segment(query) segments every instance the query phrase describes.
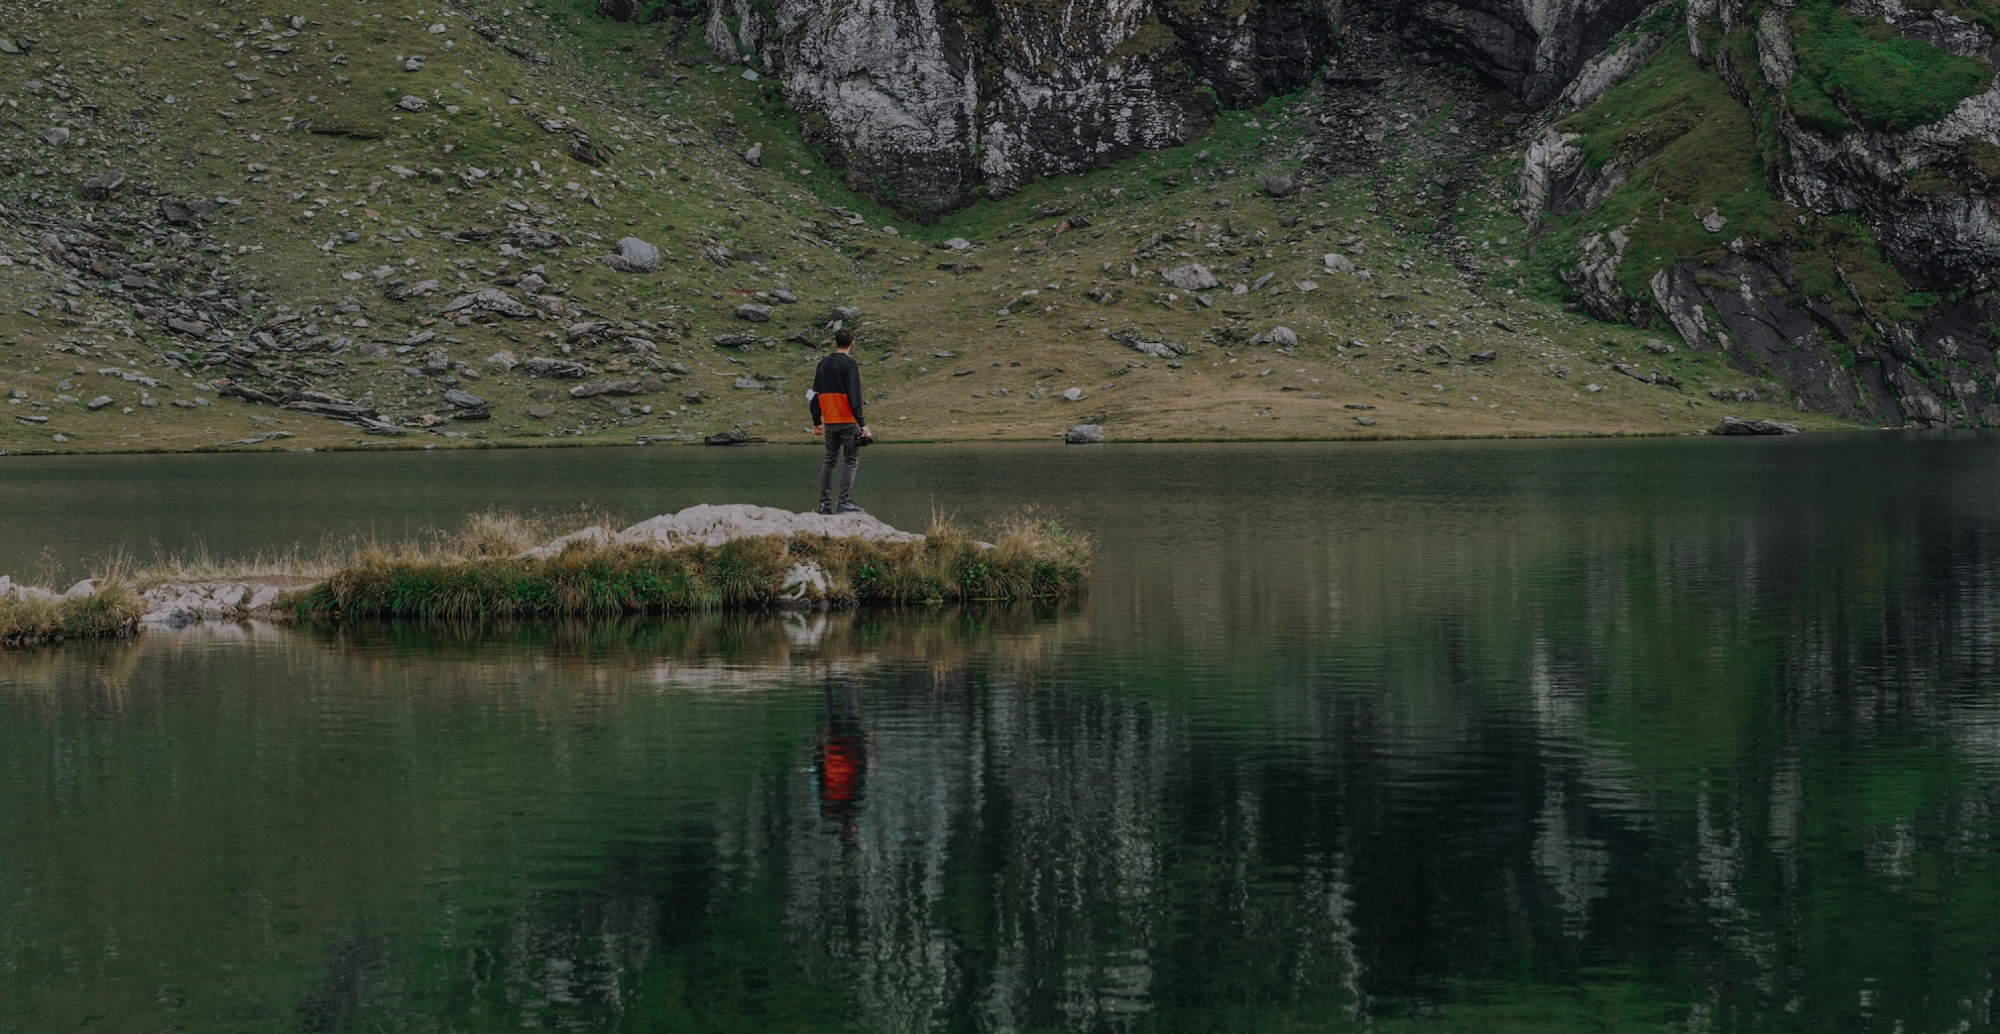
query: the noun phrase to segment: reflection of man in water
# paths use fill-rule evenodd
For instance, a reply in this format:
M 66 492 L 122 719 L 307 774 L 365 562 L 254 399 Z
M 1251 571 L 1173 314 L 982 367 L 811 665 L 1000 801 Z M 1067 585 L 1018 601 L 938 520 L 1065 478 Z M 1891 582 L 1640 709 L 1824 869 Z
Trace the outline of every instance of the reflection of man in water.
M 850 689 L 841 691 L 837 702 L 834 688 L 828 684 L 823 693 L 827 722 L 815 752 L 814 775 L 817 808 L 821 819 L 840 823 L 843 839 L 854 839 L 861 805 L 867 766 L 867 737 L 861 726 L 859 709 Z

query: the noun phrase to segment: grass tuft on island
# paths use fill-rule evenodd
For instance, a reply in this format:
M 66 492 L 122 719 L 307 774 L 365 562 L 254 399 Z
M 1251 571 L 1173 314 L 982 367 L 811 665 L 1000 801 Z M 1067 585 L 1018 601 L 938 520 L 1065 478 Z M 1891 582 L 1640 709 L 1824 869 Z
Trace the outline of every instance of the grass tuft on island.
M 0 649 L 14 649 L 86 639 L 128 637 L 135 633 L 143 609 L 138 598 L 130 588 L 122 583 L 101 583 L 93 594 L 77 598 L 52 600 L 18 595 L 0 596 Z
M 1089 538 L 1030 511 L 1000 521 L 985 544 L 948 518 L 934 518 L 924 540 L 900 544 L 815 536 L 741 538 L 720 545 L 668 549 L 626 544 L 575 544 L 548 560 L 515 558 L 546 532 L 546 525 L 503 514 L 477 514 L 459 534 L 390 547 L 370 546 L 289 601 L 289 609 L 301 620 L 392 618 L 455 620 L 499 618 L 556 618 L 762 609 L 790 605 L 846 609 L 860 606 L 1067 599 L 1085 592 L 1093 550 Z

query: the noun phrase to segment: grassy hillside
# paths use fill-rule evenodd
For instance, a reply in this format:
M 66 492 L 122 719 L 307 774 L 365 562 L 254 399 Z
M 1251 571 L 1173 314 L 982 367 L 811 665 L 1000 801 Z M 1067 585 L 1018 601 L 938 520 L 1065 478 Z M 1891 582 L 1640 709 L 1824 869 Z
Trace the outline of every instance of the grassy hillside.
M 572 0 L 439 6 L 426 0 L 371 0 L 319 8 L 250 0 L 182 5 L 116 0 L 75 9 L 31 8 L 0 29 L 20 53 L 0 55 L 0 348 L 0 450 L 382 447 L 680 441 L 730 429 L 803 442 L 803 392 L 833 320 L 860 329 L 876 431 L 895 440 L 1046 438 L 1077 422 L 1104 422 L 1113 438 L 1307 438 L 1677 432 L 1773 411 L 1736 398 L 1773 392 L 1712 359 L 1646 350 L 1655 334 L 1588 320 L 1533 291 L 1521 259 L 1528 229 L 1510 209 L 1517 132 L 1476 85 L 1443 71 L 1399 72 L 1382 89 L 1380 161 L 1275 197 L 1268 179 L 1309 174 L 1328 102 L 1316 93 L 1225 116 L 1210 138 L 1083 177 L 1046 181 L 930 226 L 905 225 L 846 189 L 806 149 L 775 82 L 716 64 L 678 26 L 604 23 Z M 661 249 L 657 271 L 621 271 L 604 261 L 629 234 Z M 1167 285 L 1160 272 L 1200 262 L 1219 284 L 1196 292 Z

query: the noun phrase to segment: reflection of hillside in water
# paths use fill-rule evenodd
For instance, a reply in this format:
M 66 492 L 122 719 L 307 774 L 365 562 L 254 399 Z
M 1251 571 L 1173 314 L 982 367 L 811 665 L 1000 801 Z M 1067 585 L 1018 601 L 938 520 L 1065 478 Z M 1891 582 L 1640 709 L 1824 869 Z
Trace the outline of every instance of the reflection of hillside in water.
M 1465 536 L 1412 563 L 1398 543 L 1356 535 L 1336 557 L 1301 557 L 1317 591 L 1259 613 L 1201 599 L 1162 624 L 1119 621 L 1120 642 L 1093 642 L 1074 667 L 1030 679 L 976 678 L 956 693 L 871 686 L 866 814 L 844 837 L 810 821 L 808 778 L 736 807 L 728 865 L 748 867 L 786 857 L 782 907 L 789 944 L 815 985 L 847 989 L 874 1030 L 930 1030 L 971 1014 L 999 1029 L 1114 1027 L 1138 1014 L 1194 1015 L 1226 1005 L 1289 1016 L 1305 1004 L 1337 1014 L 1517 974 L 1522 951 L 1553 988 L 1584 981 L 1606 958 L 1650 972 L 1624 1019 L 1657 1023 L 1663 1005 L 1703 1016 L 1839 1014 L 1864 991 L 1900 986 L 1897 1006 L 1874 1013 L 1941 1028 L 1964 1021 L 1997 990 L 1983 935 L 2000 917 L 1986 890 L 1999 872 L 1989 825 L 2000 804 L 1994 659 L 2000 643 L 2000 554 L 1993 539 L 1860 522 L 1804 528 L 1777 514 L 1768 528 L 1728 519 Z M 1850 955 L 1851 931 L 1892 951 Z M 1227 668 L 1200 640 L 1230 640 Z M 1952 903 L 1949 920 L 1914 903 Z
M 50 665 L 19 684 L 36 709 L 0 752 L 0 774 L 16 784 L 93 787 L 94 766 L 164 775 L 92 827 L 138 829 L 168 857 L 208 857 L 228 843 L 230 872 L 163 872 L 142 896 L 95 838 L 29 872 L 84 872 L 105 903 L 53 892 L 0 917 L 0 974 L 30 972 L 37 952 L 93 953 L 94 916 L 160 909 L 188 923 L 274 900 L 281 918 L 238 933 L 250 957 L 279 942 L 310 986 L 269 982 L 305 1028 L 415 1030 L 527 1025 L 589 1029 L 1344 1029 L 1994 1029 L 2000 795 L 2000 533 L 1970 502 L 1909 497 L 1843 509 L 1777 476 L 1679 500 L 1643 495 L 1571 507 L 1565 483 L 1521 492 L 1470 516 L 1431 497 L 1352 508 L 1336 522 L 1270 517 L 1292 535 L 1245 534 L 1192 498 L 1159 537 L 1122 545 L 1086 608 L 1057 613 L 917 612 L 810 620 L 725 618 L 470 630 L 379 626 L 260 638 L 240 654 L 166 637 Z M 161 698 L 190 684 L 217 706 L 177 712 Z M 56 850 L 23 836 L 12 858 Z

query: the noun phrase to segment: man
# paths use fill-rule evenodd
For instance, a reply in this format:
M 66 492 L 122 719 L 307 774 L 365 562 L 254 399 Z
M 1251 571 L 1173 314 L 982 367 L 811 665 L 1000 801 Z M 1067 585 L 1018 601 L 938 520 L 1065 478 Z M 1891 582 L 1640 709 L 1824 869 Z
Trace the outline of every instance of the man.
M 853 359 L 854 333 L 842 328 L 835 335 L 836 352 L 819 362 L 808 399 L 814 434 L 824 436 L 826 449 L 821 478 L 819 514 L 866 512 L 851 501 L 851 494 L 857 471 L 859 448 L 873 437 L 864 420 L 863 395 L 858 363 Z M 837 507 L 832 494 L 834 470 L 844 455 Z

